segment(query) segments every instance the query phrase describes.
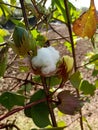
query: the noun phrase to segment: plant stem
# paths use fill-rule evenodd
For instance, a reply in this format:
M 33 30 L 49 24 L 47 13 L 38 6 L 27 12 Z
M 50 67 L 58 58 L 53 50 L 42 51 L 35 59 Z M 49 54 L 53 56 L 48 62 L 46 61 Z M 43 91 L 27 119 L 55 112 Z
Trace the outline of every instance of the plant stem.
M 20 0 L 20 2 L 21 6 L 24 19 L 25 25 L 27 30 L 29 30 L 29 24 L 26 12 L 24 4 L 24 0 Z
M 46 79 L 45 77 L 41 77 L 43 86 L 46 94 L 46 97 L 48 106 L 51 119 L 53 126 L 53 127 L 57 127 L 57 125 L 54 113 L 51 102 L 50 98 L 52 97 L 49 97 L 49 90 L 47 86 Z
M 64 3 L 66 12 L 67 20 L 67 24 L 69 32 L 71 42 L 72 48 L 72 53 L 74 60 L 74 70 L 76 73 L 77 69 L 76 59 L 75 52 L 74 43 L 72 34 L 72 30 L 71 25 L 70 16 L 68 4 L 68 0 L 64 0 Z M 80 124 L 81 130 L 84 130 L 83 125 L 82 114 L 82 110 L 79 111 L 80 117 Z M 78 89 L 76 89 L 77 95 L 79 98 L 80 96 Z

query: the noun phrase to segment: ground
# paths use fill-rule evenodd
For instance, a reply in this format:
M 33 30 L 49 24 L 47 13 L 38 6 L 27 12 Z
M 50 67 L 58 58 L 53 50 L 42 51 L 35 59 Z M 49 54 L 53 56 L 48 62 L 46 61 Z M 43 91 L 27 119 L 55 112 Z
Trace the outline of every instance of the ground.
M 85 117 L 87 119 L 88 123 L 87 123 L 84 118 L 84 130 L 94 130 L 98 130 L 98 91 L 97 89 L 94 96 L 90 98 L 90 103 L 86 103 L 83 107 L 82 109 L 83 111 L 83 117 Z M 91 51 L 92 50 L 92 46 L 91 42 L 87 39 L 78 39 L 77 44 L 77 46 L 75 50 L 76 56 L 76 58 L 77 66 L 81 66 L 81 65 L 86 53 Z M 19 112 L 3 121 L 3 123 L 7 121 L 5 120 L 10 120 L 9 123 L 12 120 L 16 120 L 16 123 L 18 127 L 22 130 L 30 130 L 30 129 L 35 127 L 31 119 L 28 118 L 24 116 L 25 115 L 21 112 Z M 65 121 L 65 122 L 67 126 L 65 129 L 66 130 L 80 130 L 79 121 L 79 115 L 77 114 L 78 115 L 72 116 L 64 115 L 58 118 L 60 119 L 57 120 L 61 121 Z M 10 69 L 8 69 L 5 75 L 13 76 L 17 76 L 19 78 L 25 78 L 26 74 L 22 72 L 21 75 L 17 69 L 18 63 L 19 61 L 17 57 L 16 56 L 16 60 L 11 64 L 9 65 L 13 67 L 10 67 Z M 17 80 L 13 80 L 6 78 L 4 79 L 0 79 L 0 93 L 3 91 L 9 90 L 9 91 L 13 89 L 14 84 L 18 83 L 15 81 Z M 58 24 L 52 25 L 55 30 L 59 32 L 62 36 L 67 37 L 69 36 L 68 31 L 65 25 Z M 70 53 L 66 50 L 66 46 L 65 48 L 62 43 L 65 41 L 60 39 L 61 40 L 57 40 L 59 41 L 54 44 L 58 46 L 54 46 L 60 51 L 60 55 L 65 55 Z M 80 67 L 79 70 L 83 73 L 83 77 L 91 82 L 93 82 L 94 79 L 91 77 L 91 73 L 93 72 L 87 70 L 87 69 Z M 52 44 L 55 40 L 56 39 L 60 37 L 60 36 L 56 34 L 53 30 L 49 29 L 49 30 L 46 34 L 45 30 L 44 32 L 41 32 L 49 38 L 47 39 L 55 39 L 51 42 Z M 9 53 L 9 63 L 11 62 L 15 55 L 10 48 Z M 0 113 L 1 117 L 5 112 L 3 107 L 1 110 L 0 108 Z M 71 89 L 71 87 L 68 83 L 67 88 L 67 89 Z M 13 66 L 14 64 L 16 66 Z M 59 44 L 60 42 L 61 44 Z M 88 124 L 88 128 L 87 126 Z M 91 129 L 90 128 L 91 126 Z

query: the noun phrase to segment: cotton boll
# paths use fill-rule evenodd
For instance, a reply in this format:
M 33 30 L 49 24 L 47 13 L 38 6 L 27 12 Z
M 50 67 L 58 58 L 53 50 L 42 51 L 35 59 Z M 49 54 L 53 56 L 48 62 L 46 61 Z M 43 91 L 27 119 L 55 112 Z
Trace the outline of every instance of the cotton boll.
M 54 72 L 56 69 L 56 64 L 60 57 L 59 52 L 54 48 L 50 46 L 51 47 L 43 48 L 45 47 L 38 49 L 37 54 L 37 56 L 33 57 L 32 60 L 32 66 L 35 70 L 36 69 L 40 68 L 42 74 L 47 75 L 50 73 Z
M 58 51 L 54 48 L 50 46 L 51 47 L 46 48 L 50 50 L 48 51 L 51 51 L 51 56 L 53 53 L 53 61 L 54 59 L 56 63 L 59 58 L 60 58 L 59 51 Z

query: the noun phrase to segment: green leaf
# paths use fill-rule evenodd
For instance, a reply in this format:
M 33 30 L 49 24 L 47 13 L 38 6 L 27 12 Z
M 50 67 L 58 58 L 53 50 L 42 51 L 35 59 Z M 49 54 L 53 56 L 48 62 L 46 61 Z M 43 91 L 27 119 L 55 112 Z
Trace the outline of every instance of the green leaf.
M 98 88 L 98 79 L 94 81 L 96 82 L 95 83 L 96 89 Z
M 41 128 L 45 127 L 51 124 L 49 118 L 49 112 L 48 107 L 46 102 L 41 102 L 43 103 L 40 103 L 31 107 L 32 108 L 29 108 L 24 111 L 26 116 L 29 117 L 31 117 L 36 125 Z M 45 94 L 44 90 L 40 90 L 38 91 L 33 95 L 32 96 L 30 100 L 30 103 L 37 101 L 41 99 L 45 98 Z
M 25 26 L 24 22 L 16 19 L 11 18 L 11 21 L 17 26 L 25 28 Z
M 47 77 L 46 79 L 47 85 L 49 85 L 51 87 L 55 86 L 59 84 L 60 84 L 61 80 L 61 79 L 56 76 L 50 76 L 52 77 Z
M 20 72 L 28 72 L 29 71 L 29 67 L 28 66 L 24 66 L 20 65 L 19 68 Z
M 93 95 L 96 88 L 93 84 L 90 84 L 87 80 L 83 80 L 85 81 L 82 81 L 80 88 L 81 92 L 82 90 L 84 94 L 87 95 Z
M 64 44 L 67 48 L 68 51 L 72 53 L 72 46 L 70 42 L 66 41 L 65 43 L 64 41 Z
M 24 90 L 25 91 L 29 93 L 32 89 L 33 87 L 31 83 L 27 83 L 27 84 L 21 86 L 21 87 L 17 92 L 21 94 L 23 94 Z
M 38 82 L 36 83 L 41 83 L 41 76 L 37 75 L 33 77 L 33 81 Z
M 3 13 L 1 7 L 0 10 L 0 17 L 2 17 Z M 1 20 L 0 24 L 2 22 Z
M 16 5 L 16 0 L 10 0 L 10 2 L 12 5 Z
M 10 35 L 9 31 L 5 29 L 0 29 L 0 36 L 4 37 Z
M 0 38 L 0 43 L 4 42 L 4 39 L 1 35 Z
M 59 14 L 59 16 L 62 15 L 63 17 L 63 19 L 61 20 L 66 21 L 66 14 L 65 10 L 64 1 L 62 0 L 52 0 L 52 4 L 56 6 L 58 10 Z
M 70 77 L 70 81 L 73 86 L 74 87 L 78 89 L 79 89 L 80 83 L 81 85 L 82 78 L 81 73 L 78 71 L 76 72 Z
M 0 52 L 0 77 L 4 76 L 4 75 L 6 69 L 7 63 L 7 57 L 8 47 L 3 47 Z
M 0 102 L 3 106 L 9 110 L 14 106 L 16 105 L 21 106 L 23 106 L 25 101 L 25 97 L 16 93 L 8 92 L 4 92 L 0 97 Z
M 13 41 L 15 42 L 11 42 L 10 45 L 15 52 L 19 55 L 25 56 L 24 57 L 28 55 L 29 51 L 32 53 L 29 53 L 33 56 L 36 55 L 37 51 L 36 44 L 36 42 L 32 35 L 29 31 L 24 28 L 17 26 L 16 26 L 13 33 Z
M 65 125 L 66 127 L 66 122 L 64 121 L 58 121 L 57 125 L 58 127 L 62 127 L 62 129 Z
M 90 62 L 94 62 L 94 61 L 98 60 L 98 54 L 93 55 L 90 59 Z
M 45 103 L 41 103 L 33 107 L 31 112 L 32 116 L 34 122 L 37 126 L 42 128 L 45 127 L 50 124 L 49 115 L 49 113 L 47 105 Z
M 98 75 L 98 70 L 94 69 L 92 75 L 93 77 L 94 75 L 94 77 Z
M 0 7 L 2 11 L 4 16 L 8 16 L 12 14 L 12 13 L 9 7 L 8 7 L 4 4 L 0 4 Z M 2 0 L 0 0 L 0 2 L 4 3 L 4 1 Z
M 67 49 L 71 54 L 72 52 L 72 47 L 71 42 L 67 41 L 65 41 L 64 43 L 64 47 L 65 45 Z M 76 34 L 75 36 L 73 32 L 73 37 L 74 47 L 76 47 L 77 41 L 76 43 L 77 39 L 77 37 Z
M 39 36 L 38 34 L 36 39 L 37 41 L 37 45 L 41 46 L 42 48 L 45 44 L 46 40 L 45 36 L 39 34 Z
M 65 5 L 64 4 L 64 0 L 52 0 L 52 5 L 55 6 L 56 6 L 57 10 L 53 13 L 53 17 L 65 22 L 67 22 L 66 13 Z M 75 6 L 71 3 L 69 2 L 68 1 L 68 6 L 69 8 L 71 21 L 75 21 L 73 20 L 75 19 L 79 16 L 80 12 L 76 10 Z
M 89 63 L 90 61 L 93 66 L 94 64 L 95 69 L 98 70 L 98 54 L 96 54 L 91 57 Z
M 38 34 L 39 35 L 41 34 L 37 31 L 39 30 L 33 29 L 31 32 L 34 38 L 37 38 Z
M 56 76 L 50 76 L 52 77 L 47 77 L 46 80 L 47 85 L 51 87 L 52 87 L 59 84 L 61 81 L 61 79 Z M 36 83 L 41 83 L 42 81 L 41 82 L 41 77 L 39 76 L 34 76 L 33 81 L 38 82 Z

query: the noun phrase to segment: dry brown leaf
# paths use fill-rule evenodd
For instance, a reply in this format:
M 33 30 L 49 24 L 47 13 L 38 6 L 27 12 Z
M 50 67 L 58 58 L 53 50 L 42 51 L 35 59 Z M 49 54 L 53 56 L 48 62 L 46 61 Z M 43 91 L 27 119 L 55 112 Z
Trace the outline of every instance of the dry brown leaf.
M 91 0 L 90 7 L 85 13 L 84 13 L 76 20 L 75 21 L 73 24 L 73 30 L 76 35 L 84 38 L 85 37 L 91 38 L 94 34 L 96 30 L 97 26 L 98 19 L 95 6 L 94 1 L 95 0 Z
M 75 113 L 75 112 L 79 111 L 82 106 L 81 105 L 82 101 L 81 101 L 76 97 L 72 94 L 71 94 L 69 90 L 65 90 L 61 92 L 57 95 L 57 97 L 59 101 L 59 105 L 58 103 L 57 107 L 62 113 L 70 115 L 74 115 Z

